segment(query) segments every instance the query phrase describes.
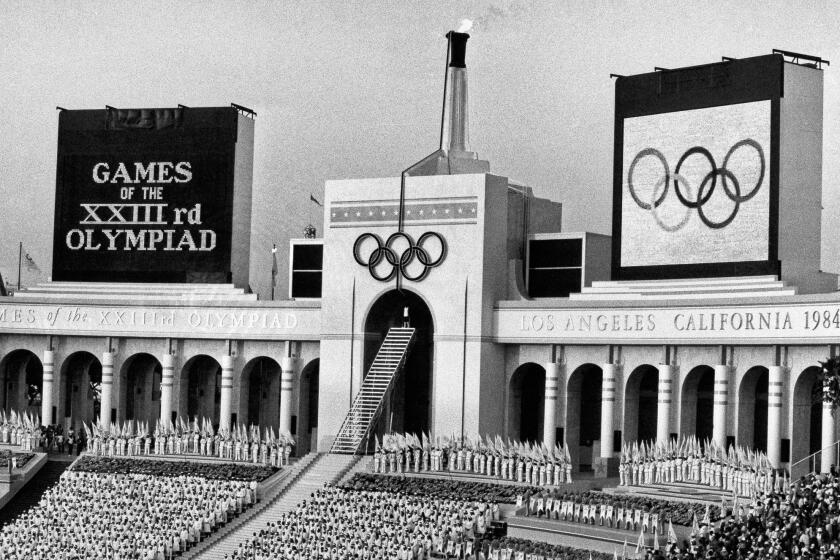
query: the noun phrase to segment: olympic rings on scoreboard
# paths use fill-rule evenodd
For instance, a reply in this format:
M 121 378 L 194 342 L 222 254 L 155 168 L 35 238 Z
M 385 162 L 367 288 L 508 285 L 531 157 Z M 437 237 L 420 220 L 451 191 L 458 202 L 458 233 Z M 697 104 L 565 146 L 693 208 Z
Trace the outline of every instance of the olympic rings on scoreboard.
M 691 209 L 697 209 L 699 219 L 708 227 L 714 229 L 723 229 L 735 219 L 741 204 L 750 200 L 758 193 L 763 182 L 766 169 L 765 155 L 760 143 L 750 138 L 746 138 L 734 144 L 725 156 L 721 168 L 717 166 L 711 153 L 704 147 L 694 146 L 681 155 L 672 173 L 665 157 L 660 151 L 653 148 L 646 148 L 637 153 L 630 165 L 627 178 L 628 190 L 635 203 L 644 210 L 650 210 L 657 224 L 665 231 L 674 232 L 685 226 L 688 221 Z M 755 183 L 742 195 L 742 185 L 735 175 L 727 166 L 733 154 L 739 149 L 744 147 L 754 149 L 758 156 L 759 170 Z M 633 178 L 636 165 L 645 157 L 653 157 L 663 166 L 663 174 L 653 185 L 650 201 L 646 201 L 639 197 Z M 694 155 L 701 156 L 707 160 L 711 169 L 700 182 L 696 194 L 692 200 L 691 185 L 680 171 L 686 159 Z M 711 198 L 718 184 L 718 177 L 725 195 L 735 204 L 732 211 L 726 218 L 716 221 L 709 217 L 704 207 Z M 684 216 L 675 223 L 669 224 L 664 221 L 657 210 L 665 200 L 671 183 L 676 197 L 686 209 Z
M 444 260 L 447 250 L 444 238 L 438 232 L 427 232 L 422 234 L 415 243 L 411 236 L 404 232 L 395 232 L 389 236 L 384 243 L 380 237 L 373 233 L 364 233 L 357 238 L 353 247 L 353 258 L 361 266 L 366 266 L 373 278 L 379 281 L 386 282 L 394 278 L 398 273 L 407 280 L 417 282 L 421 281 L 427 276 L 431 269 L 439 265 Z M 434 259 L 425 246 L 427 241 L 434 237 L 440 245 L 439 253 Z M 360 253 L 362 244 L 369 239 L 373 240 L 377 245 L 365 259 Z M 408 269 L 415 259 L 422 267 L 422 271 L 412 275 Z M 377 273 L 377 267 L 384 262 L 391 266 L 390 272 L 384 275 Z M 397 240 L 403 240 L 407 245 L 398 256 L 394 248 Z

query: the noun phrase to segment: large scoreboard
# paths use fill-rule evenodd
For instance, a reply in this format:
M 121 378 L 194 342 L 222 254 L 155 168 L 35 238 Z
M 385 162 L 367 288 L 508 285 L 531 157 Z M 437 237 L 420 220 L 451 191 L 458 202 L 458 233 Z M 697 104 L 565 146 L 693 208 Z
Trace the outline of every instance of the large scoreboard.
M 778 246 L 779 130 L 779 105 L 783 92 L 784 60 L 779 54 L 618 78 L 616 84 L 613 227 L 613 269 L 616 279 L 700 277 L 780 273 Z
M 58 157 L 53 254 L 53 280 L 74 281 L 177 282 L 233 282 L 240 286 L 247 285 L 248 258 L 250 250 L 250 210 L 253 154 L 253 120 L 232 107 L 178 109 L 121 109 L 62 111 L 59 118 Z

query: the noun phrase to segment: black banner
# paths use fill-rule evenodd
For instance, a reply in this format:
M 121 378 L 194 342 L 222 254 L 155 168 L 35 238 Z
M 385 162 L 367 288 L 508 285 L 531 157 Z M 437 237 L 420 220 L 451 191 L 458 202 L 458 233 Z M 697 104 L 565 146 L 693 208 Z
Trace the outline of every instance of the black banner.
M 236 111 L 228 108 L 188 109 L 164 127 L 115 127 L 113 111 L 64 111 L 60 119 L 53 259 L 53 280 L 174 282 L 195 281 L 228 281 L 230 274 L 231 233 L 234 159 L 236 138 Z

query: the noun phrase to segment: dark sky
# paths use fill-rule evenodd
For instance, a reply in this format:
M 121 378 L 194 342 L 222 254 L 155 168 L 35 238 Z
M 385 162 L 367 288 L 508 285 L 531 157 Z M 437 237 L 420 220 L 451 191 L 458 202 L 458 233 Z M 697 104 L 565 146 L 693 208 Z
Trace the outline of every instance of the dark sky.
M 391 176 L 437 147 L 447 30 L 466 18 L 476 21 L 468 49 L 471 147 L 491 163 L 491 170 L 533 187 L 537 195 L 565 202 L 563 230 L 609 232 L 612 181 L 613 85 L 608 73 L 630 74 L 717 61 L 721 56 L 744 57 L 770 53 L 773 47 L 817 55 L 840 64 L 837 24 L 840 19 L 840 2 L 424 2 L 405 0 L 394 2 L 6 2 L 0 15 L 4 38 L 0 52 L 0 117 L 4 124 L 0 138 L 0 272 L 15 281 L 19 239 L 44 272 L 50 271 L 57 132 L 56 104 L 67 108 L 217 106 L 233 102 L 255 109 L 257 116 L 251 275 L 253 288 L 268 293 L 271 242 L 277 242 L 283 258 L 290 236 L 299 237 L 308 221 L 321 227 L 320 209 L 308 200 L 310 192 L 321 200 L 326 179 Z M 823 180 L 823 269 L 840 272 L 840 208 L 837 177 L 840 170 L 840 68 L 825 69 Z

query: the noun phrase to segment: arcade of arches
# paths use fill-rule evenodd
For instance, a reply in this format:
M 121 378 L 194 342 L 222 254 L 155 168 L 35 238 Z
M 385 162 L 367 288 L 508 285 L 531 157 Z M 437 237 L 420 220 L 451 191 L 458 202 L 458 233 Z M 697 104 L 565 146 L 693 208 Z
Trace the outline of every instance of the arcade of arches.
M 736 444 L 765 451 L 772 463 L 793 465 L 834 442 L 838 417 L 820 403 L 818 366 L 812 365 L 795 371 L 781 366 L 696 364 L 681 370 L 671 365 L 641 363 L 626 369 L 611 363 L 584 363 L 568 368 L 560 364 L 525 362 L 513 367 L 504 389 L 504 436 L 523 441 L 560 442 L 567 446 L 574 465 L 582 471 L 616 457 L 622 442 L 650 440 L 664 441 L 677 435 L 691 435 L 723 445 Z M 113 421 L 136 420 L 154 425 L 159 419 L 209 417 L 220 427 L 237 422 L 270 426 L 295 435 L 299 454 L 316 447 L 318 436 L 319 361 L 257 355 L 237 363 L 232 356 L 200 354 L 185 356 L 178 365 L 171 354 L 136 353 L 122 357 L 113 352 L 74 351 L 59 357 L 50 349 L 39 353 L 19 348 L 0 356 L 0 405 L 6 412 L 17 411 L 41 416 L 42 422 L 76 428 L 96 421 L 104 410 L 103 425 Z M 426 303 L 412 291 L 387 292 L 372 306 L 366 319 L 365 361 L 369 363 L 388 327 L 402 323 L 402 309 L 408 307 L 412 326 L 417 327 L 417 340 L 377 430 L 427 432 L 432 424 L 432 366 L 434 359 L 434 323 Z
M 727 365 L 696 365 L 680 376 L 673 366 L 640 364 L 623 376 L 620 368 L 612 364 L 583 364 L 570 371 L 555 363 L 538 364 L 528 361 L 517 366 L 511 375 L 506 390 L 506 436 L 523 441 L 543 442 L 552 447 L 557 441 L 567 446 L 574 466 L 580 470 L 587 470 L 598 462 L 618 457 L 622 442 L 663 441 L 679 436 L 695 436 L 701 441 L 711 440 L 723 446 L 736 444 L 767 453 L 771 461 L 793 465 L 824 447 L 826 438 L 834 438 L 834 429 L 823 431 L 823 423 L 827 417 L 836 426 L 836 417 L 822 407 L 819 389 L 819 366 L 811 366 L 796 374 L 788 373 L 790 381 L 784 382 L 785 368 L 757 366 L 745 368 L 740 375 Z M 782 440 L 782 425 L 794 426 L 796 437 Z M 786 383 L 792 392 L 789 405 L 783 405 Z
M 228 426 L 236 422 L 273 427 L 275 432 L 289 432 L 297 439 L 296 453 L 304 454 L 314 447 L 317 437 L 319 373 L 318 358 L 305 363 L 296 358 L 283 358 L 279 361 L 267 356 L 253 358 L 244 364 L 237 377 L 239 403 L 233 407 L 232 361 L 228 355 L 217 358 L 203 353 L 189 357 L 176 373 L 172 354 L 157 356 L 142 352 L 125 357 L 115 372 L 113 352 L 105 352 L 98 355 L 85 351 L 71 352 L 55 364 L 55 353 L 47 349 L 40 357 L 31 351 L 20 349 L 5 354 L 0 361 L 0 405 L 5 412 L 26 412 L 41 417 L 44 424 L 58 424 L 80 430 L 83 422 L 90 426 L 100 420 L 101 412 L 109 409 L 110 413 L 101 418 L 104 425 L 129 420 L 148 423 L 151 430 L 161 420 L 210 418 L 217 429 L 222 426 L 223 412 L 227 407 Z

